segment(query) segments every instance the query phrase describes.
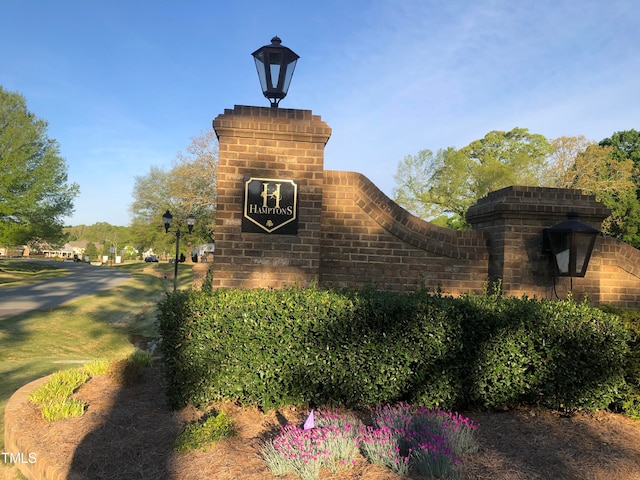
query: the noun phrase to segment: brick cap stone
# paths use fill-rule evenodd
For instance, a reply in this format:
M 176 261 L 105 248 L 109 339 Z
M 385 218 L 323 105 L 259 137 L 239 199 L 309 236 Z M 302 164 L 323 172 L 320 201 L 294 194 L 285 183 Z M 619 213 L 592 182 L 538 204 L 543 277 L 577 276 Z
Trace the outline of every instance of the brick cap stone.
M 595 196 L 583 194 L 581 190 L 546 187 L 518 186 L 510 186 L 490 193 L 485 197 L 481 198 L 477 203 L 469 208 L 466 217 L 467 221 L 472 225 L 500 219 L 527 218 L 548 218 L 550 225 L 566 219 L 568 212 L 575 212 L 579 214 L 581 220 L 591 224 L 598 225 L 611 213 L 609 209 L 596 200 Z
M 310 110 L 288 109 L 237 105 L 232 109 L 225 109 L 224 113 L 217 116 L 212 123 L 219 141 L 224 136 L 249 138 L 319 143 L 326 144 L 330 137 L 332 132 L 331 128 L 318 115 L 314 115 Z

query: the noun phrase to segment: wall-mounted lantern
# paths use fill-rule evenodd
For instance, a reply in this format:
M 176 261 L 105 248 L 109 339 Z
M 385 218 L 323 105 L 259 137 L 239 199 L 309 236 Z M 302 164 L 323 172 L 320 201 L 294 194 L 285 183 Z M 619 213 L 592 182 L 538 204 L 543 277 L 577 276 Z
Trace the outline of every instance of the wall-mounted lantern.
M 271 39 L 271 44 L 264 46 L 252 53 L 254 58 L 262 89 L 264 96 L 269 99 L 273 108 L 277 108 L 279 101 L 286 97 L 295 68 L 299 56 L 287 47 L 281 45 L 281 39 L 276 36 Z
M 578 220 L 579 215 L 573 211 L 568 214 L 568 219 L 550 228 L 545 229 L 543 233 L 543 242 L 545 250 L 551 254 L 557 276 L 572 277 L 585 277 L 588 265 L 599 231 L 592 227 Z

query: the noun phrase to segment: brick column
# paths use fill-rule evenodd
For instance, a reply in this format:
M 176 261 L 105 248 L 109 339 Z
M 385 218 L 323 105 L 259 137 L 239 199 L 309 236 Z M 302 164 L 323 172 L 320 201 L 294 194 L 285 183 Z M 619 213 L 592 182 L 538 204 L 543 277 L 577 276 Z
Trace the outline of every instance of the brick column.
M 542 251 L 543 230 L 567 219 L 568 212 L 578 212 L 580 221 L 599 229 L 603 220 L 609 215 L 609 211 L 591 195 L 583 195 L 580 190 L 521 186 L 512 186 L 491 193 L 469 209 L 467 219 L 473 229 L 483 231 L 489 246 L 489 280 L 494 282 L 500 279 L 504 293 L 516 296 L 526 295 L 544 298 L 566 297 L 571 281 L 567 278 L 555 279 L 548 255 Z M 573 294 L 580 299 L 583 293 L 588 293 L 595 302 L 599 301 L 598 259 L 595 250 L 586 275 L 582 278 L 573 278 Z
M 331 134 L 331 128 L 311 111 L 243 106 L 235 106 L 233 110 L 227 109 L 212 122 L 219 141 L 216 224 L 213 275 L 213 287 L 249 288 L 262 287 L 279 288 L 294 284 L 305 286 L 318 280 L 320 261 L 320 248 L 324 147 Z M 298 184 L 298 228 L 296 234 L 250 233 L 242 231 L 244 179 L 249 177 L 291 180 Z

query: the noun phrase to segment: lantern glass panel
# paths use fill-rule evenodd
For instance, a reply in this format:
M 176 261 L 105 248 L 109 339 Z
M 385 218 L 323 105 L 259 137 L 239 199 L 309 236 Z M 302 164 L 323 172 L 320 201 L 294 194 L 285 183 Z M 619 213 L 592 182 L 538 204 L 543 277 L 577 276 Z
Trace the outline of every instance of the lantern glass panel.
M 266 74 L 266 69 L 264 68 L 263 57 L 264 56 L 260 55 L 255 57 L 255 62 L 257 70 L 259 77 L 261 87 L 264 93 L 268 90 Z
M 590 253 L 592 250 L 595 239 L 594 235 L 575 233 L 575 237 L 576 255 L 575 270 L 574 274 L 582 276 L 586 273 L 586 265 L 588 264 Z
M 559 274 L 564 275 L 569 274 L 570 268 L 569 266 L 570 262 L 570 241 L 571 237 L 570 234 L 556 234 L 549 237 L 551 250 L 555 258 L 555 262 L 558 269 Z
M 270 63 L 271 84 L 269 85 L 269 89 L 283 89 L 279 87 L 280 70 L 280 64 L 278 63 Z
M 283 91 L 288 91 L 289 86 L 294 72 L 297 61 L 293 61 L 293 62 L 288 64 L 286 67 L 286 71 L 284 77 Z

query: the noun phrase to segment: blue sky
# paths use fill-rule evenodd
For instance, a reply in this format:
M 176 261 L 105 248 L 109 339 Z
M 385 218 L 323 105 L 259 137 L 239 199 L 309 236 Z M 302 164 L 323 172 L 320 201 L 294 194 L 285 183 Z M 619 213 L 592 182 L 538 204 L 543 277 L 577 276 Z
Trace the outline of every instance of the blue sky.
M 269 106 L 261 92 L 251 53 L 276 35 L 301 57 L 282 108 L 310 109 L 334 130 L 325 150 L 325 168 L 362 172 L 390 196 L 395 185 L 394 176 L 399 161 L 424 149 L 461 148 L 491 131 L 522 127 L 550 138 L 579 135 L 599 141 L 617 131 L 640 128 L 640 17 L 635 0 L 293 0 L 289 1 L 221 0 L 0 0 L 0 86 L 25 96 L 29 110 L 49 122 L 49 137 L 57 140 L 68 165 L 69 179 L 81 185 L 73 216 L 64 220 L 71 225 L 101 222 L 127 226 L 135 176 L 147 175 L 151 166 L 170 167 L 178 151 L 184 152 L 192 137 L 210 128 L 214 117 L 235 105 Z

